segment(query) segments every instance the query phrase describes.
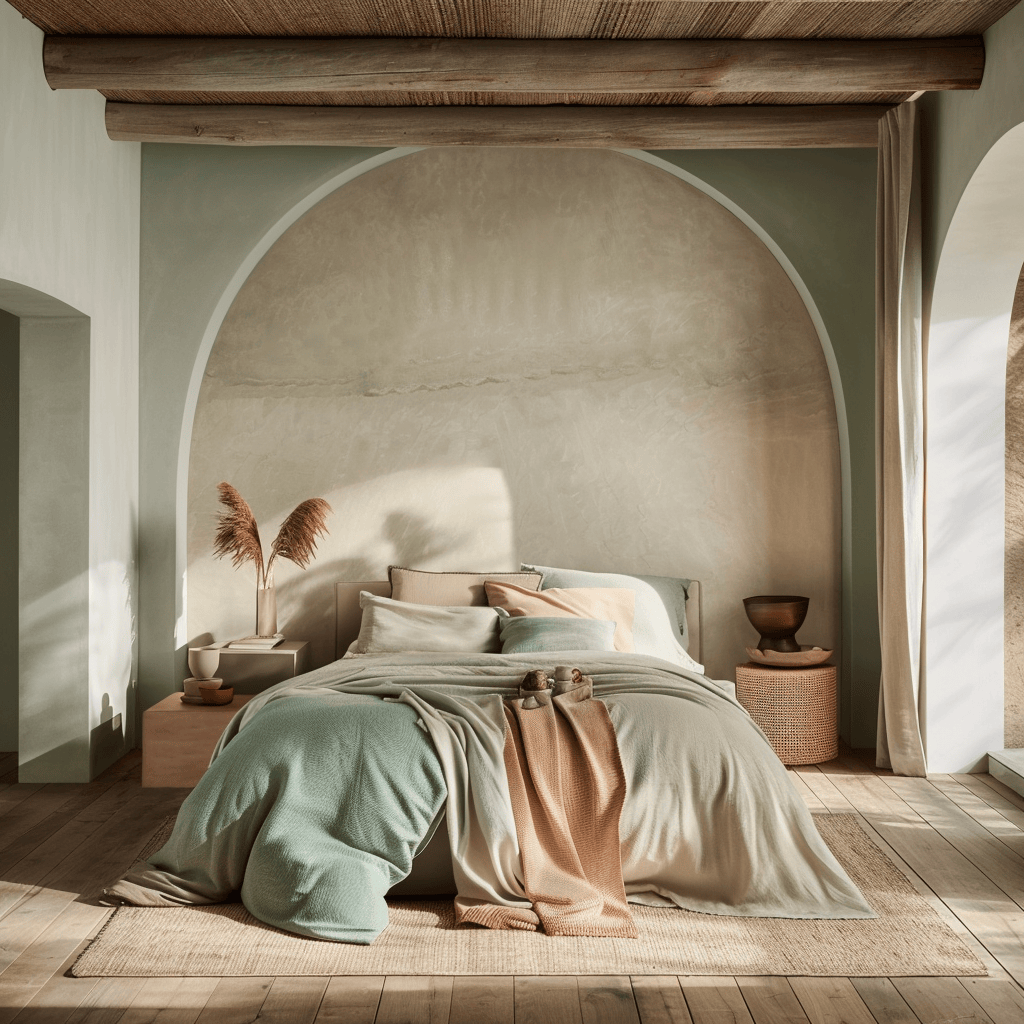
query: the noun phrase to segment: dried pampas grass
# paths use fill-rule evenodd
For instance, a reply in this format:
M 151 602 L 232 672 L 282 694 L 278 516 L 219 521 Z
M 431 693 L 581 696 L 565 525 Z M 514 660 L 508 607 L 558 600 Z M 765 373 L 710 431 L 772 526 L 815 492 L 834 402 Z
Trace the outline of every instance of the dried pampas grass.
M 231 556 L 233 567 L 238 567 L 250 561 L 256 566 L 258 585 L 263 575 L 263 558 L 261 541 L 256 520 L 248 504 L 234 487 L 225 481 L 218 484 L 219 500 L 227 509 L 219 515 L 214 550 L 217 557 Z
M 231 556 L 233 566 L 238 567 L 250 561 L 255 565 L 257 573 L 257 586 L 265 588 L 273 585 L 273 564 L 278 557 L 286 558 L 303 568 L 307 567 L 316 550 L 316 540 L 327 533 L 326 518 L 333 509 L 323 498 L 314 498 L 301 502 L 285 520 L 272 544 L 270 560 L 264 566 L 263 549 L 256 520 L 248 504 L 234 487 L 225 481 L 218 485 L 219 499 L 226 509 L 219 515 L 214 547 L 216 557 Z
M 267 574 L 271 579 L 274 561 L 279 556 L 290 560 L 305 569 L 315 552 L 317 538 L 326 534 L 326 517 L 332 510 L 327 501 L 321 498 L 311 498 L 300 503 L 285 520 L 272 544 L 271 555 L 267 568 Z

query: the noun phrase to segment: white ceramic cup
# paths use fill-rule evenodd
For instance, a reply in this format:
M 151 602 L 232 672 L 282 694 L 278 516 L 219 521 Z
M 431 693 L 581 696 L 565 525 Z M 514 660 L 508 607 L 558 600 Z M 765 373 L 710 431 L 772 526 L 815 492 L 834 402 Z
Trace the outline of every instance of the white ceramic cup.
M 188 652 L 188 665 L 193 677 L 197 679 L 213 679 L 219 665 L 220 651 L 217 647 L 212 649 L 205 648 L 190 648 Z

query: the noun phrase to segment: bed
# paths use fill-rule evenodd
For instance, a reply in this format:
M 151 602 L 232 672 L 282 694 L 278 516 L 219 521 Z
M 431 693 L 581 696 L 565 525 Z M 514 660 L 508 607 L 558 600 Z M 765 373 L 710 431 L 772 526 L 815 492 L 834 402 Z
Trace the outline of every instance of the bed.
M 454 894 L 457 887 L 453 871 L 450 843 L 446 822 L 442 820 L 434 835 L 413 861 L 410 873 L 391 888 L 389 896 L 433 896 Z M 384 597 L 392 597 L 392 586 L 388 579 L 358 582 L 340 581 L 335 583 L 335 657 L 341 660 L 359 634 L 362 620 L 361 593 L 370 593 Z M 700 580 L 687 580 L 686 594 L 681 614 L 685 615 L 687 648 L 696 662 L 703 663 L 703 590 Z
M 808 811 L 770 745 L 736 701 L 730 684 L 706 678 L 685 649 L 700 654 L 703 634 L 700 587 L 685 580 L 688 599 L 673 615 L 666 597 L 647 594 L 647 582 L 607 588 L 608 576 L 577 589 L 540 585 L 588 578 L 539 568 L 537 590 L 487 579 L 487 607 L 461 610 L 389 598 L 387 582 L 338 583 L 335 592 L 338 661 L 260 693 L 235 717 L 222 737 L 210 768 L 184 804 L 169 842 L 110 891 L 111 899 L 149 906 L 215 903 L 239 897 L 258 920 L 317 939 L 369 943 L 387 926 L 386 896 L 458 894 L 457 907 L 529 908 L 508 774 L 509 709 L 528 670 L 569 663 L 582 671 L 610 724 L 625 794 L 616 831 L 623 892 L 630 903 L 724 915 L 800 918 L 869 918 L 875 915 L 819 836 Z M 503 638 L 553 622 L 556 637 L 605 627 L 600 643 L 555 650 L 505 645 L 501 649 L 404 651 L 401 642 L 374 648 L 366 639 L 385 636 L 389 615 L 406 624 L 440 615 L 477 625 L 494 607 Z M 632 589 L 630 646 L 622 646 L 622 610 L 589 616 L 570 601 L 618 601 L 623 589 Z M 678 635 L 668 638 L 656 608 Z M 529 611 L 536 603 L 558 615 Z

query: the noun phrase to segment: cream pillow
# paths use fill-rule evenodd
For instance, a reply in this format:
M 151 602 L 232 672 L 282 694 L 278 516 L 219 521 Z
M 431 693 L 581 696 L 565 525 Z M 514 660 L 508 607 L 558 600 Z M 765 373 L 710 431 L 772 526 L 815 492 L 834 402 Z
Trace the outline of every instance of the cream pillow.
M 555 588 L 534 592 L 511 584 L 488 581 L 484 583 L 489 605 L 503 609 L 513 616 L 575 617 L 615 621 L 614 650 L 631 654 L 634 650 L 632 630 L 634 617 L 635 594 L 633 590 L 620 588 Z
M 510 583 L 531 591 L 537 591 L 540 587 L 542 576 L 540 572 L 532 571 L 482 573 L 472 572 L 436 572 L 389 566 L 389 578 L 392 588 L 392 600 L 438 606 L 487 606 L 487 598 L 482 584 L 487 580 Z
M 364 591 L 359 594 L 362 617 L 359 635 L 346 652 L 345 657 L 370 654 L 396 654 L 416 652 L 470 653 L 497 653 L 501 651 L 498 612 L 490 607 L 441 607 L 399 602 Z

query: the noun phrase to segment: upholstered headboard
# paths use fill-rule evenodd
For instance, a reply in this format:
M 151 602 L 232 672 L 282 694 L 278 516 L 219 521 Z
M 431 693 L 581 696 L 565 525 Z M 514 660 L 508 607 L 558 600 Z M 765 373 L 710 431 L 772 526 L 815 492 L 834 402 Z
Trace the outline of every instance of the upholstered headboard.
M 341 658 L 359 633 L 361 618 L 359 595 L 362 590 L 383 596 L 391 596 L 391 587 L 389 581 L 370 581 L 366 582 L 339 582 L 335 583 L 336 607 L 336 657 Z M 700 582 L 693 580 L 688 591 L 686 616 L 689 639 L 689 654 L 703 665 L 702 588 Z

